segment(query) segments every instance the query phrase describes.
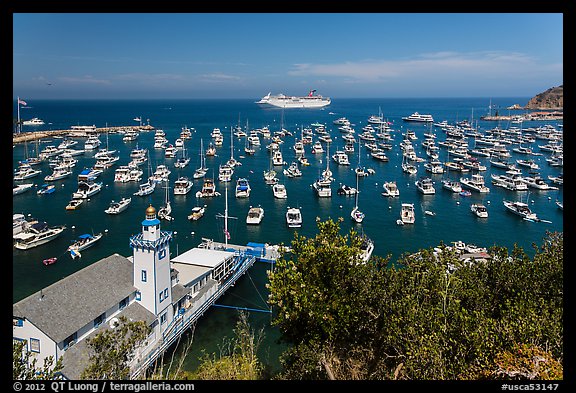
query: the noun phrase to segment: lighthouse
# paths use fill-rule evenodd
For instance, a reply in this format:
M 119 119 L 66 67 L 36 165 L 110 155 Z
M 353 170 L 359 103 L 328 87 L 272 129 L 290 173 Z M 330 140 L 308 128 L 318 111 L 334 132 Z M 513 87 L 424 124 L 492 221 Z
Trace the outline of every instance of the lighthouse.
M 145 219 L 141 222 L 142 232 L 130 238 L 130 245 L 133 251 L 133 283 L 138 290 L 136 294 L 136 300 L 143 306 L 158 317 L 161 326 L 172 320 L 173 316 L 170 265 L 170 259 L 169 244 L 172 238 L 172 233 L 167 231 L 161 231 L 160 222 L 156 215 L 156 209 L 151 205 L 145 210 Z

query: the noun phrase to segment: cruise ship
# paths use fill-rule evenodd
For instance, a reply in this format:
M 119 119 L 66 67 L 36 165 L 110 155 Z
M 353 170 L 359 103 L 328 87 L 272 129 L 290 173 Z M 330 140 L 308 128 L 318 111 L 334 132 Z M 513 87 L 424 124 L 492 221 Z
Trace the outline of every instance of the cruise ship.
M 311 90 L 307 96 L 289 96 L 282 94 L 274 95 L 268 94 L 258 101 L 256 101 L 257 104 L 268 105 L 283 108 L 319 108 L 327 106 L 331 103 L 331 99 L 328 97 L 324 97 L 320 95 L 315 95 L 316 90 Z
M 403 117 L 402 116 L 402 120 L 412 122 L 434 122 L 432 115 L 428 114 L 420 114 L 417 112 L 415 112 L 409 116 Z

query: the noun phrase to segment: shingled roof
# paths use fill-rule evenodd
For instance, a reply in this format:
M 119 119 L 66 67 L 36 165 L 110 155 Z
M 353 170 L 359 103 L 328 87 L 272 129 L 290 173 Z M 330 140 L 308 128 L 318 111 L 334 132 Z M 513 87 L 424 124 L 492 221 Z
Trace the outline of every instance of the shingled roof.
M 133 263 L 128 259 L 118 254 L 113 254 L 21 300 L 13 305 L 13 316 L 27 319 L 57 343 L 62 341 L 131 294 L 138 289 L 133 284 Z

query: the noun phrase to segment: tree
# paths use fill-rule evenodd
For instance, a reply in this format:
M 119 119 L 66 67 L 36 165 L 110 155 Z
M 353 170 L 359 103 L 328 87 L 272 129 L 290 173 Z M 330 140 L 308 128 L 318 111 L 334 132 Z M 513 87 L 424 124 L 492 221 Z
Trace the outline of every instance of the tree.
M 479 379 L 479 370 L 493 370 L 495 357 L 520 345 L 528 344 L 546 349 L 552 359 L 559 361 L 563 358 L 562 300 L 563 270 L 563 238 L 561 234 L 548 234 L 541 249 L 536 248 L 533 260 L 516 246 L 510 255 L 505 247 L 493 247 L 489 252 L 492 257 L 480 262 L 462 261 L 454 250 L 441 245 L 442 253 L 431 249 L 401 256 L 394 265 L 389 266 L 389 260 L 375 256 L 368 264 L 355 263 L 359 252 L 358 235 L 352 230 L 345 236 L 339 235 L 339 224 L 330 220 L 318 223 L 319 232 L 312 240 L 295 235 L 291 255 L 285 254 L 277 261 L 274 271 L 269 274 L 270 301 L 275 313 L 273 324 L 279 326 L 283 339 L 291 345 L 282 357 L 284 370 L 281 378 L 297 379 Z
M 146 338 L 149 334 L 151 329 L 144 321 L 128 321 L 126 317 L 122 316 L 118 320 L 117 325 L 113 328 L 104 330 L 93 337 L 86 340 L 88 346 L 92 351 L 89 357 L 89 366 L 81 373 L 81 379 L 118 379 L 116 380 L 128 379 L 130 375 L 129 363 L 134 358 L 134 351 Z
M 34 354 L 26 350 L 27 340 L 17 341 L 13 340 L 13 380 L 51 380 L 58 379 L 58 373 L 63 367 L 61 357 L 54 363 L 54 358 L 50 356 L 44 360 L 43 366 L 41 368 L 37 368 L 37 360 L 34 356 Z

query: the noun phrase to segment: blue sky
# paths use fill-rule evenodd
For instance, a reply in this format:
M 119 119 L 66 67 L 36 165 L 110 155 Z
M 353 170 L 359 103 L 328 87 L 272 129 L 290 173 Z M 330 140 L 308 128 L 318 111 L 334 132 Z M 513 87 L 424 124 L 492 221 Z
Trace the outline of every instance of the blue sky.
M 13 95 L 27 99 L 95 98 L 258 98 L 269 92 L 303 96 L 312 88 L 324 96 L 337 97 L 395 98 L 410 97 L 522 97 L 533 96 L 551 87 L 563 84 L 563 15 L 559 13 L 416 14 L 390 13 L 237 14 L 103 13 L 15 13 L 13 17 Z

